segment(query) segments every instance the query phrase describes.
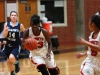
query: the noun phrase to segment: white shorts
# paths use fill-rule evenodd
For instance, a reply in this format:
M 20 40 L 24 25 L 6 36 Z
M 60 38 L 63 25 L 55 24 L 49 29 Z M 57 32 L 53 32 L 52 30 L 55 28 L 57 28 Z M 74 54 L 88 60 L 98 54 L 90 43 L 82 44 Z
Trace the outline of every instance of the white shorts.
M 51 52 L 51 59 L 47 58 L 45 53 L 45 55 L 40 55 L 30 54 L 30 58 L 33 64 L 37 65 L 36 66 L 40 65 L 45 64 L 47 68 L 55 68 L 56 66 L 55 60 L 54 59 L 54 55 L 52 51 Z
M 95 57 L 90 57 L 92 58 L 88 57 L 82 62 L 80 71 L 81 75 L 92 75 L 96 74 L 100 72 L 99 67 L 99 60 Z

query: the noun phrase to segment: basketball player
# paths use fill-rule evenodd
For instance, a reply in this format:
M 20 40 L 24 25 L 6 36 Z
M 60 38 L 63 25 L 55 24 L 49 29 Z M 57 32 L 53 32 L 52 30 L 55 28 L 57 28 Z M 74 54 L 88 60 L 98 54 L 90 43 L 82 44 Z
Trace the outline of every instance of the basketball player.
M 7 40 L 7 43 L 5 47 L 5 51 L 4 49 L 6 56 L 7 54 L 7 61 L 9 69 L 10 69 L 11 75 L 15 75 L 15 72 L 18 73 L 20 69 L 19 65 L 19 61 L 17 60 L 19 60 L 19 56 L 21 48 L 20 44 L 21 45 L 20 33 L 20 29 L 22 31 L 26 30 L 25 29 L 22 23 L 21 25 L 18 21 L 17 23 L 17 19 L 18 15 L 16 11 L 11 11 L 10 13 L 10 17 L 11 21 L 10 22 L 6 22 L 4 26 L 4 36 Z
M 1 22 L 0 25 L 0 52 L 2 49 L 4 44 L 5 45 L 6 44 L 5 37 L 4 39 L 3 35 L 4 23 L 6 22 Z
M 79 40 L 80 43 L 88 47 L 88 51 L 85 53 L 77 53 L 76 56 L 78 58 L 82 57 L 87 55 L 87 58 L 82 62 L 80 72 L 81 75 L 96 75 L 94 74 L 98 75 L 99 74 L 100 75 L 99 72 L 100 72 L 100 68 L 99 64 L 100 62 L 97 57 L 98 53 L 99 51 L 100 53 L 100 15 L 94 15 L 90 18 L 89 23 L 89 29 L 92 31 L 89 37 L 89 41 L 87 41 L 84 39 L 80 37 Z
M 36 65 L 37 69 L 41 72 L 42 75 L 58 75 L 59 74 L 59 70 L 57 66 L 56 68 L 56 64 L 54 58 L 53 52 L 50 50 L 52 50 L 52 46 L 50 37 L 49 32 L 45 29 L 40 27 L 40 17 L 39 16 L 35 14 L 35 15 L 32 16 L 30 22 L 30 27 L 27 29 L 25 31 L 23 35 L 23 41 L 29 37 L 33 38 L 37 40 L 38 45 L 37 49 L 36 49 L 32 51 L 30 51 L 30 57 L 29 55 L 31 62 L 32 60 L 32 63 Z

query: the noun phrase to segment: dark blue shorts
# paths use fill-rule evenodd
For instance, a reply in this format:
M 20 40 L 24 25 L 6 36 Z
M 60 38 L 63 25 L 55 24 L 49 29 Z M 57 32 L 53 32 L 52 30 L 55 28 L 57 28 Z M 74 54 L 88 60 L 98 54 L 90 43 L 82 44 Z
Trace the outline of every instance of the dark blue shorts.
M 9 55 L 12 54 L 15 56 L 16 60 L 19 60 L 20 50 L 21 52 L 21 46 L 19 45 L 14 46 L 10 47 L 6 45 L 5 48 L 5 50 L 4 51 L 8 59 L 9 57 Z
M 0 42 L 6 41 L 6 39 L 4 38 L 0 38 Z

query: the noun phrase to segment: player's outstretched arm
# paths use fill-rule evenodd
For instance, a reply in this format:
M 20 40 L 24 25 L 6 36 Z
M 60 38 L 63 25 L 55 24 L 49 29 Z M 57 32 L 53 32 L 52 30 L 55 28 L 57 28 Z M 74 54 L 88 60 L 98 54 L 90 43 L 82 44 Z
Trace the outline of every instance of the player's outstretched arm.
M 87 53 L 77 53 L 76 56 L 78 59 L 82 57 L 87 55 Z
M 52 44 L 49 32 L 45 29 L 44 28 L 42 29 L 43 35 L 44 35 L 46 40 L 47 40 L 48 44 L 48 50 L 47 57 L 50 57 L 50 55 L 52 48 Z
M 23 24 L 20 25 L 20 30 L 24 32 L 25 28 Z
M 3 35 L 5 39 L 7 37 L 9 28 L 7 26 L 7 21 L 4 25 Z
M 88 46 L 92 49 L 96 51 L 100 52 L 100 40 L 98 44 L 98 45 L 93 44 L 80 37 L 79 40 L 80 43 L 86 46 Z

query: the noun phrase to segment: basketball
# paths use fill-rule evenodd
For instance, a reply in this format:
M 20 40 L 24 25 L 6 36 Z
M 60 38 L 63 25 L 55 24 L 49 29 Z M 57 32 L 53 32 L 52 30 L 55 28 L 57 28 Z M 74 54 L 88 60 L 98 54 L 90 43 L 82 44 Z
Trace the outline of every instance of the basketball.
M 27 38 L 24 42 L 24 46 L 26 49 L 31 51 L 37 48 L 37 40 L 36 40 L 33 38 Z

